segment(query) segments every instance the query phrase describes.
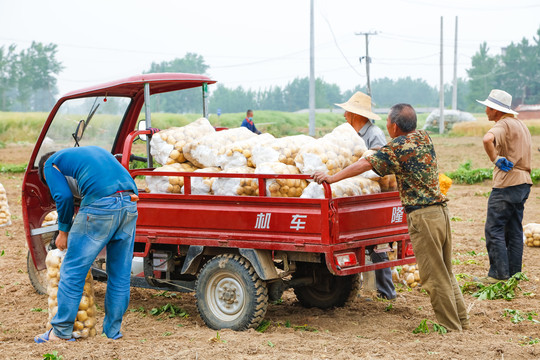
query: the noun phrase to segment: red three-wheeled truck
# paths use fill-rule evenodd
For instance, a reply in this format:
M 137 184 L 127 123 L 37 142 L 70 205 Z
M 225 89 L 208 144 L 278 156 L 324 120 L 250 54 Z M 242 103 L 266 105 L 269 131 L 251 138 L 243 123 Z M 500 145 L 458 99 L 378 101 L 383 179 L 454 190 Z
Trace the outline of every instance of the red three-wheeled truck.
M 46 221 L 46 217 L 56 209 L 48 190 L 38 179 L 37 165 L 41 156 L 48 152 L 74 146 L 97 145 L 111 152 L 130 172 L 140 187 L 139 215 L 136 231 L 132 277 L 132 286 L 196 293 L 197 305 L 202 318 L 210 328 L 242 330 L 257 327 L 264 318 L 269 301 L 279 300 L 285 289 L 293 288 L 300 303 L 305 306 L 325 308 L 343 306 L 357 286 L 359 273 L 415 262 L 407 230 L 405 215 L 397 192 L 390 192 L 332 199 L 330 187 L 325 183 L 325 198 L 319 199 L 269 197 L 264 182 L 277 178 L 309 179 L 309 175 L 241 174 L 159 172 L 160 176 L 184 176 L 184 194 L 148 193 L 144 192 L 144 176 L 155 176 L 149 142 L 151 123 L 150 98 L 166 92 L 200 91 L 203 117 L 207 115 L 206 102 L 207 86 L 216 82 L 205 76 L 179 73 L 158 73 L 135 76 L 71 92 L 61 97 L 47 118 L 29 161 L 22 188 L 22 207 L 28 247 L 28 272 L 32 283 L 39 293 L 46 293 L 46 253 L 53 248 L 58 228 L 54 221 Z M 253 196 L 195 195 L 191 193 L 191 179 L 196 176 L 255 178 L 259 181 L 259 195 Z M 393 260 L 373 265 L 366 259 L 366 250 L 373 247 L 378 251 L 394 251 L 398 256 Z M 106 280 L 106 254 L 102 253 L 95 261 L 92 272 L 96 280 Z M 147 156 L 133 155 L 134 142 Z M 132 165 L 137 161 L 145 163 L 144 167 Z

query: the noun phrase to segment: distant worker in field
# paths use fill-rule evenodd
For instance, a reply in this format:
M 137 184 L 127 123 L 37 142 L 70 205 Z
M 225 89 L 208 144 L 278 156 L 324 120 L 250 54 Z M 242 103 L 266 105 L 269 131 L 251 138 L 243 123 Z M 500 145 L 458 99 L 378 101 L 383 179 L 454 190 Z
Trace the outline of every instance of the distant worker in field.
M 524 123 L 515 117 L 518 113 L 511 109 L 512 96 L 505 91 L 493 89 L 486 100 L 477 102 L 486 106 L 485 111 L 489 121 L 495 121 L 494 125 L 483 137 L 484 148 L 489 158 L 494 164 L 492 191 L 488 200 L 485 228 L 486 247 L 489 255 L 490 266 L 488 276 L 476 280 L 486 284 L 490 284 L 507 279 L 522 269 L 523 239 L 523 231 L 522 224 L 524 205 L 529 195 L 532 183 L 531 176 L 531 157 L 532 149 L 530 132 Z
M 246 114 L 246 118 L 243 121 L 241 125 L 242 127 L 246 127 L 247 128 L 251 131 L 257 134 L 261 134 L 261 133 L 256 127 L 253 121 L 253 111 L 251 110 L 247 110 Z
M 427 133 L 422 130 L 416 130 L 417 118 L 415 110 L 408 104 L 398 104 L 391 107 L 386 126 L 392 140 L 372 155 L 361 159 L 332 176 L 322 172 L 315 172 L 312 177 L 319 183 L 325 181 L 329 184 L 372 170 L 382 176 L 395 173 L 403 208 L 407 215 L 408 230 L 418 265 L 423 288 L 427 291 L 438 322 L 449 330 L 461 331 L 470 327 L 467 311 L 463 297 L 452 270 L 452 240 L 449 213 L 446 203 L 447 199 L 440 190 L 438 175 L 438 166 L 433 143 Z
M 388 143 L 382 130 L 377 126 L 372 123 L 370 119 L 377 120 L 381 120 L 380 116 L 371 111 L 371 97 L 361 92 L 356 92 L 347 102 L 340 104 L 335 104 L 345 110 L 344 116 L 346 120 L 355 130 L 364 141 L 368 149 L 378 150 Z M 375 270 L 376 283 L 379 296 L 388 299 L 392 299 L 396 298 L 396 293 L 392 278 L 391 268 L 389 268 Z M 387 253 L 375 253 L 373 246 L 369 250 L 372 263 L 378 263 L 389 260 Z

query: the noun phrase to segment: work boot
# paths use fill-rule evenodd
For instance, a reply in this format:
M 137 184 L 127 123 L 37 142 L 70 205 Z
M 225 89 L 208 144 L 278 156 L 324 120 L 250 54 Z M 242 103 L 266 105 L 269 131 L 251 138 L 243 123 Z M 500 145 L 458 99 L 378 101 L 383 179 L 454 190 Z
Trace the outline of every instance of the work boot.
M 506 280 L 501 280 L 488 276 L 484 277 L 479 277 L 481 278 L 475 277 L 474 276 L 473 281 L 481 283 L 484 285 L 490 285 L 495 284 L 501 281 L 505 281 Z

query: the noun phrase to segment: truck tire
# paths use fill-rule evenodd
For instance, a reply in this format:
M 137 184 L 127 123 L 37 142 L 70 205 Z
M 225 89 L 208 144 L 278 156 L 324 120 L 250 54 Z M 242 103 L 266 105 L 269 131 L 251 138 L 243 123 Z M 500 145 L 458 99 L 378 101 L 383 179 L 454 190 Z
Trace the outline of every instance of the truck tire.
M 294 292 L 301 305 L 307 308 L 316 307 L 322 309 L 326 309 L 334 307 L 342 307 L 352 300 L 352 294 L 356 288 L 354 284 L 355 280 L 357 281 L 358 277 L 354 275 L 346 276 L 334 276 L 328 270 L 324 264 L 323 266 L 311 267 L 300 272 L 293 273 L 293 279 L 308 275 L 313 276 L 315 284 L 311 285 L 294 287 Z M 311 270 L 306 275 L 306 270 Z
M 40 271 L 37 270 L 34 264 L 31 256 L 30 251 L 28 251 L 27 258 L 27 269 L 31 284 L 35 288 L 36 292 L 42 295 L 47 294 L 47 288 L 48 284 L 47 275 L 47 270 L 46 268 Z
M 257 327 L 263 319 L 267 309 L 268 301 L 268 293 L 266 283 L 259 278 L 252 265 L 244 258 L 238 255 L 230 254 L 222 254 L 213 258 L 206 263 L 200 272 L 196 284 L 197 307 L 201 317 L 208 327 L 217 330 L 225 328 L 240 331 Z

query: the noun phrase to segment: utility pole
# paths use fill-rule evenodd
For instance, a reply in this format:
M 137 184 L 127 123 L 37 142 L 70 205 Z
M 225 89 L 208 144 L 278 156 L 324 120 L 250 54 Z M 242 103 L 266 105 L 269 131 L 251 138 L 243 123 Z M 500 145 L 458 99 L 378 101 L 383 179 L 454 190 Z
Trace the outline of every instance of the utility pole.
M 314 0 L 311 0 L 310 21 L 310 69 L 309 92 L 309 136 L 315 136 L 315 81 L 314 58 Z
M 457 110 L 457 66 L 458 58 L 457 60 L 458 51 L 457 53 L 458 39 L 458 18 L 456 15 L 455 22 L 455 34 L 454 55 L 454 63 L 453 84 L 452 105 L 452 110 Z
M 439 126 L 439 133 L 443 135 L 444 129 L 444 92 L 443 69 L 443 18 L 441 15 L 440 30 L 440 96 L 439 107 L 440 111 Z
M 367 86 L 367 94 L 371 97 L 370 76 L 370 65 L 371 59 L 369 56 L 369 35 L 377 35 L 377 32 L 359 32 L 361 33 L 356 33 L 356 35 L 364 35 L 365 37 L 366 49 L 366 56 L 364 57 L 360 57 L 360 63 L 362 59 L 365 59 L 366 66 Z

